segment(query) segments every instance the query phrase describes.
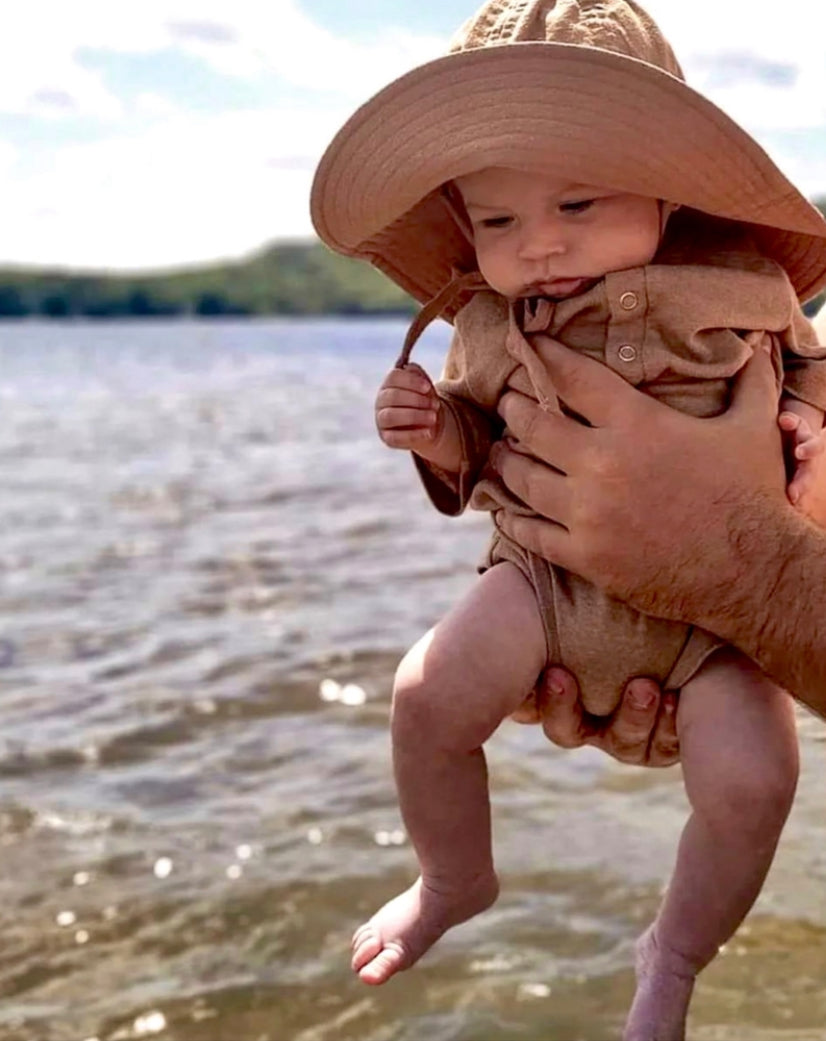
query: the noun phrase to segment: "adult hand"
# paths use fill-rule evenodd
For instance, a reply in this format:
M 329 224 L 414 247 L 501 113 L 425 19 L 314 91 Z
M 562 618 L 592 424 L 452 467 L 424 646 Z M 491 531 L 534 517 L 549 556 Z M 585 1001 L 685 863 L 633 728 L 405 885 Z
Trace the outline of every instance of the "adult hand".
M 826 633 L 820 621 L 826 608 L 826 533 L 788 503 L 776 411 L 779 397 L 769 351 L 760 346 L 736 381 L 729 410 L 718 417 L 700 419 L 681 413 L 636 390 L 608 368 L 545 337 L 534 338 L 563 402 L 585 421 L 543 411 L 536 402 L 513 391 L 503 396 L 499 409 L 520 450 L 498 444 L 491 460 L 507 486 L 539 515 L 531 518 L 505 514 L 497 519 L 505 532 L 525 547 L 582 576 L 645 613 L 699 625 L 740 648 L 780 684 L 822 716 L 826 716 Z M 826 525 L 825 490 L 805 508 L 818 525 Z
M 497 520 L 505 532 L 520 544 L 591 581 L 648 614 L 703 624 L 708 604 L 751 581 L 751 544 L 760 537 L 760 504 L 792 510 L 786 499 L 780 437 L 776 421 L 778 395 L 770 353 L 759 348 L 740 376 L 729 411 L 712 419 L 701 419 L 679 412 L 636 390 L 606 366 L 539 335 L 533 342 L 548 368 L 560 397 L 585 423 L 565 414 L 544 412 L 535 401 L 512 390 L 503 396 L 499 409 L 509 431 L 519 440 L 520 452 L 498 443 L 492 458 L 506 486 L 540 516 L 530 518 L 507 513 Z
M 654 767 L 670 766 L 679 760 L 679 743 L 676 731 L 676 696 L 672 691 L 663 695 L 656 681 L 645 678 L 632 679 L 626 686 L 622 700 L 612 716 L 605 718 L 591 716 L 583 710 L 576 680 L 567 670 L 554 666 L 547 669 L 536 689 L 536 699 L 544 732 L 550 741 L 566 749 L 589 745 L 597 747 L 622 763 Z

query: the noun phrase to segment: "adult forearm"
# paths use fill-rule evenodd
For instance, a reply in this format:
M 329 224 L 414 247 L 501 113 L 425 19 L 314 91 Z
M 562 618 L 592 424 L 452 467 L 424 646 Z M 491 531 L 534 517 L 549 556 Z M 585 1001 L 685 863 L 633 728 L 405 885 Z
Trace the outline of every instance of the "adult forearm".
M 826 717 L 826 628 L 821 621 L 826 615 L 826 533 L 791 509 L 778 510 L 777 502 L 761 501 L 750 504 L 749 515 L 738 517 L 730 527 L 731 555 L 714 595 L 688 595 L 679 613 L 730 642 L 755 660 L 767 674 L 820 715 Z

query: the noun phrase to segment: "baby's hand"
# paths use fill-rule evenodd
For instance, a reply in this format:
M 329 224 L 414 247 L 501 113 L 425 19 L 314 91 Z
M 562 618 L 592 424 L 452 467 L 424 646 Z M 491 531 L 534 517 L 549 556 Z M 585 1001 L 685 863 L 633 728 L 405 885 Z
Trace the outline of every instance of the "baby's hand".
M 798 505 L 802 499 L 811 493 L 818 473 L 818 462 L 826 444 L 826 431 L 823 427 L 823 414 L 813 407 L 801 402 L 784 400 L 781 405 L 778 421 L 782 434 L 787 470 L 790 478 L 787 487 L 787 495 L 792 505 Z
M 394 368 L 384 380 L 377 394 L 375 405 L 375 419 L 380 438 L 389 447 L 415 451 L 419 448 L 431 447 L 435 442 L 440 431 L 442 407 L 441 402 L 429 377 L 421 367 L 415 364 L 409 364 L 402 369 Z

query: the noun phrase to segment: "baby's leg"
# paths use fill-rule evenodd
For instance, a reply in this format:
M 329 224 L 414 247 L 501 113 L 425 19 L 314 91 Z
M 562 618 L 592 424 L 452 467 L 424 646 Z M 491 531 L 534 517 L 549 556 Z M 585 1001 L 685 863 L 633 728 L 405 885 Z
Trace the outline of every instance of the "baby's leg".
M 501 563 L 484 573 L 465 598 L 406 654 L 397 672 L 393 695 L 392 730 L 394 768 L 402 815 L 419 861 L 420 877 L 414 885 L 381 908 L 353 937 L 353 967 L 365 983 L 378 984 L 415 962 L 447 929 L 481 911 L 494 901 L 499 889 L 492 862 L 487 770 L 481 745 L 532 688 L 546 660 L 546 638 L 532 587 L 513 564 Z
M 625 1041 L 678 1041 L 684 1037 L 686 1015 L 696 974 L 707 965 L 740 924 L 760 892 L 793 799 L 798 773 L 798 750 L 792 699 L 761 673 L 753 663 L 730 649 L 717 653 L 681 691 L 677 719 L 685 784 L 692 811 L 681 838 L 675 870 L 656 920 L 637 945 L 637 989 L 624 1034 Z

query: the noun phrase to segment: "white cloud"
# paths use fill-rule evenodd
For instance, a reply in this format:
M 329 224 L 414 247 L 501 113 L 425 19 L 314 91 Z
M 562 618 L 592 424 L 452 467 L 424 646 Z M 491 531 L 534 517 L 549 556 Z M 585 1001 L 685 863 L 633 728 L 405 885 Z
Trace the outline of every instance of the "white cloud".
M 179 110 L 176 105 L 168 98 L 154 91 L 143 91 L 137 95 L 132 104 L 132 110 L 135 116 L 142 117 L 152 120 L 159 118 L 166 119 Z
M 784 0 L 781 17 L 774 11 L 751 0 L 646 0 L 646 6 L 673 46 L 690 84 L 706 95 L 752 133 L 789 128 L 826 128 L 826 4 L 805 0 Z
M 0 146 L 0 260 L 35 264 L 50 263 L 87 267 L 147 268 L 243 254 L 276 238 L 309 235 L 308 207 L 309 178 L 314 160 L 345 114 L 339 112 L 325 119 L 297 110 L 273 110 L 191 118 L 178 116 L 159 122 L 140 135 L 119 134 L 95 143 L 66 146 L 50 159 L 48 167 L 22 177 L 5 159 Z M 277 143 L 289 142 L 289 156 Z
M 10 142 L 0 139 L 0 176 L 6 175 L 10 173 L 19 156 L 19 149 Z
M 224 74 L 247 78 L 274 72 L 296 86 L 359 100 L 408 68 L 444 52 L 447 38 L 410 32 L 400 26 L 379 25 L 369 40 L 352 41 L 338 37 L 303 13 L 299 0 L 121 0 L 117 4 L 108 0 L 26 0 L 5 23 L 0 42 L 0 111 L 32 111 L 32 98 L 41 93 L 41 112 L 62 95 L 83 112 L 111 117 L 119 108 L 97 76 L 82 65 L 81 48 L 140 54 L 168 47 L 190 53 Z M 692 83 L 742 118 L 744 112 L 761 125 L 774 126 L 784 113 L 800 123 L 822 119 L 826 93 L 826 5 L 808 0 L 784 0 L 784 18 L 769 17 L 751 0 L 648 0 L 646 5 L 671 39 Z M 748 101 L 749 83 L 729 88 L 714 85 L 715 70 L 727 54 L 754 55 L 771 62 L 790 65 L 799 72 L 797 83 L 785 88 L 767 89 Z M 62 107 L 53 103 L 54 114 Z
M 400 27 L 379 27 L 368 42 L 356 42 L 337 36 L 308 17 L 295 0 L 191 0 L 150 0 L 143 9 L 145 18 L 162 33 L 169 43 L 200 58 L 216 70 L 235 77 L 252 78 L 264 73 L 274 73 L 295 86 L 321 91 L 334 91 L 341 96 L 363 98 L 405 70 L 444 52 L 446 40 L 437 36 L 412 33 Z M 128 37 L 119 36 L 118 47 L 128 47 Z
M 355 43 L 339 38 L 307 17 L 294 0 L 150 0 L 71 0 L 26 0 L 5 23 L 0 38 L 0 112 L 55 116 L 72 113 L 110 119 L 122 113 L 121 105 L 106 88 L 99 74 L 84 66 L 83 51 L 91 49 L 117 53 L 145 53 L 167 49 L 194 55 L 219 73 L 249 79 L 273 73 L 292 85 L 361 99 L 405 69 L 439 54 L 445 43 L 438 37 L 416 35 L 401 29 L 380 30 L 369 43 Z
M 826 30 L 826 8 L 816 0 L 785 0 L 781 8 L 762 7 L 753 0 L 694 0 L 689 4 L 679 0 L 644 0 L 644 5 L 672 43 L 681 59 L 691 55 L 736 50 L 753 51 L 775 59 L 816 54 L 823 56 L 823 35 Z
M 42 42 L 33 35 L 28 39 L 0 33 L 0 112 L 52 118 L 67 115 L 89 115 L 110 120 L 121 113 L 120 103 L 104 86 L 98 75 L 82 67 L 54 41 Z
M 55 143 L 48 157 L 30 157 L 24 178 L 0 152 L 0 259 L 29 263 L 55 263 L 79 266 L 150 267 L 243 253 L 276 237 L 309 236 L 308 197 L 311 172 L 326 144 L 355 105 L 401 71 L 443 51 L 445 41 L 387 28 L 366 44 L 338 38 L 308 18 L 292 0 L 130 0 L 113 5 L 110 0 L 77 0 L 65 5 L 54 0 L 28 0 L 0 38 L 0 110 L 55 120 L 66 114 L 102 117 L 106 136 L 93 143 Z M 142 92 L 128 108 L 109 92 L 97 74 L 83 66 L 84 52 L 144 53 L 172 48 L 198 57 L 216 71 L 252 80 L 275 77 L 295 88 L 295 105 L 274 111 L 225 115 L 179 112 L 157 89 Z
M 311 171 L 329 139 L 359 102 L 410 67 L 443 53 L 448 39 L 377 23 L 374 34 L 353 41 L 338 37 L 303 13 L 300 0 L 59 0 L 26 0 L 6 22 L 0 41 L 0 110 L 49 118 L 45 126 L 59 127 L 60 116 L 72 112 L 99 117 L 103 136 L 95 143 L 54 143 L 47 158 L 37 159 L 0 142 L 0 259 L 85 266 L 145 267 L 242 254 L 274 238 L 312 234 L 307 210 Z M 643 0 L 673 43 L 690 82 L 742 123 L 807 192 L 826 193 L 826 146 L 826 4 L 802 0 L 784 0 L 782 21 L 764 15 L 752 0 Z M 85 48 L 130 55 L 169 49 L 195 57 L 211 70 L 271 89 L 274 77 L 292 88 L 293 102 L 277 110 L 220 114 L 178 112 L 160 90 L 150 84 L 130 107 L 124 106 L 97 73 L 84 65 Z M 777 131 L 800 130 L 799 140 L 821 141 L 820 149 L 793 148 Z

